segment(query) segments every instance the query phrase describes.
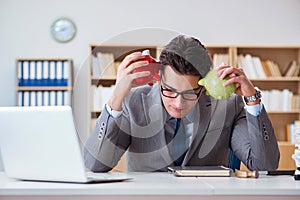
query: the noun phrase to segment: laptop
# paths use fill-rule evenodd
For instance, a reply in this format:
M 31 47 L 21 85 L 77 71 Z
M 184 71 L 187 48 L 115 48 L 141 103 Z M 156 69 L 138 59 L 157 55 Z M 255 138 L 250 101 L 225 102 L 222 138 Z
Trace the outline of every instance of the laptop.
M 1 124 L 0 141 L 0 150 L 5 172 L 8 177 L 24 180 L 65 182 L 84 183 L 97 182 L 107 182 L 122 181 L 130 179 L 126 174 L 118 173 L 87 173 L 84 164 L 78 136 L 73 118 L 72 110 L 70 106 L 40 106 L 38 107 L 0 107 L 0 120 Z

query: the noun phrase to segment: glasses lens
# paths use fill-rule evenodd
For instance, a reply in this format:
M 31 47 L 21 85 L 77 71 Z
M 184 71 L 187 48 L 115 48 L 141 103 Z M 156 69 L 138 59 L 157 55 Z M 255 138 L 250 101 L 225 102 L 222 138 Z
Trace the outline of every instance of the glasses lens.
M 161 85 L 161 91 L 164 96 L 170 98 L 175 98 L 179 95 L 181 95 L 184 100 L 197 100 L 200 95 L 201 91 L 202 91 L 202 87 L 201 87 L 197 89 L 192 90 L 183 92 L 177 92 L 173 90 L 167 88 L 163 88 Z M 199 89 L 199 92 L 197 93 L 194 92 Z
M 164 96 L 168 97 L 173 98 L 177 97 L 177 92 L 172 91 L 167 89 L 162 89 L 162 92 Z
M 183 99 L 188 100 L 196 100 L 198 97 L 198 95 L 190 93 L 183 93 L 182 95 Z

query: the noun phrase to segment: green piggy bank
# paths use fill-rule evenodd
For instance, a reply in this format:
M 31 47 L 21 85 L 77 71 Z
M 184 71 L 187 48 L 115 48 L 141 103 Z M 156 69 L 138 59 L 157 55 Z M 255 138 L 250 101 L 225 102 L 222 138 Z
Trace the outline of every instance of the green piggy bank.
M 235 91 L 236 90 L 236 86 L 235 84 L 231 84 L 226 86 L 223 86 L 223 83 L 230 78 L 228 76 L 223 79 L 220 79 L 217 75 L 217 70 L 215 69 L 213 69 L 209 71 L 205 77 L 200 80 L 199 80 L 198 84 L 201 86 L 204 86 L 206 89 L 206 94 L 216 99 L 221 100 L 229 98 Z

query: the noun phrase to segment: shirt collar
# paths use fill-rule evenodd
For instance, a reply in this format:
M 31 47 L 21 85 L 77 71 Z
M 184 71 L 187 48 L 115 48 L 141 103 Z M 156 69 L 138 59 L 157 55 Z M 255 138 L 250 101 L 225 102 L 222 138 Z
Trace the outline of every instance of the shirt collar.
M 193 123 L 195 118 L 196 113 L 200 114 L 199 108 L 199 104 L 197 102 L 196 104 L 188 114 L 181 119 L 185 122 L 185 124 Z M 163 107 L 167 117 L 165 118 L 168 120 L 172 119 L 173 117 L 168 113 L 163 104 L 163 101 L 162 103 Z

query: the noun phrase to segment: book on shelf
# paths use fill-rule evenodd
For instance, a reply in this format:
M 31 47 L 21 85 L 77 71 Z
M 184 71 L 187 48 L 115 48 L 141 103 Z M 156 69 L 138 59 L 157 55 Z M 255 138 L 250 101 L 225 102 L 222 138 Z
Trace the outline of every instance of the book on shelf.
M 250 73 L 247 66 L 246 61 L 244 57 L 244 55 L 240 54 L 239 56 L 238 54 L 237 61 L 237 67 L 242 68 L 244 72 L 248 78 L 252 78 L 250 77 Z
M 245 66 L 243 66 L 249 69 L 246 71 L 249 71 L 249 77 L 252 78 L 258 78 L 259 76 L 257 71 L 254 65 L 253 58 L 250 54 L 246 54 L 244 58 L 245 60 Z
M 267 111 L 289 111 L 298 109 L 296 106 L 296 104 L 293 104 L 295 97 L 297 97 L 297 95 L 295 95 L 290 91 L 288 89 L 280 90 L 275 89 L 273 90 L 262 90 L 262 97 L 261 99 L 264 106 Z M 274 101 L 274 99 L 280 99 L 283 101 Z
M 265 62 L 267 61 L 261 61 L 261 64 L 267 78 L 268 77 L 272 77 L 272 74 L 270 69 L 267 63 Z
M 282 77 L 282 76 L 281 72 L 277 63 L 271 60 L 266 60 L 267 67 L 268 67 L 271 73 L 271 76 L 274 77 Z
M 239 56 L 238 54 L 238 61 L 237 63 L 238 67 L 242 68 L 243 69 L 245 73 L 248 78 L 252 79 L 257 77 L 256 72 L 253 70 L 255 70 L 253 66 L 252 60 L 248 57 L 250 56 L 249 54 L 244 56 L 245 55 L 240 54 Z
M 240 54 L 239 56 L 238 54 L 237 66 L 243 68 L 244 71 L 248 78 L 253 79 L 259 78 L 263 79 L 269 77 L 282 77 L 282 74 L 279 67 L 277 63 L 271 60 L 262 60 L 257 56 L 253 56 L 249 54 L 244 55 Z
M 114 58 L 114 54 L 110 53 L 107 53 L 97 52 L 96 55 L 93 55 L 92 60 L 92 76 L 97 77 L 109 77 L 116 76 L 116 68 Z
M 292 108 L 296 110 L 300 110 L 300 94 L 293 94 L 292 99 Z
M 91 104 L 92 108 L 91 109 L 95 111 L 101 111 L 104 107 L 104 106 L 108 101 L 112 94 L 113 90 L 115 86 L 113 85 L 112 85 L 109 87 L 105 87 L 101 85 L 98 86 L 92 85 L 91 90 L 92 90 L 91 92 L 92 96 L 91 96 L 93 103 Z
M 231 169 L 223 166 L 170 166 L 169 168 L 168 166 L 168 171 L 176 176 L 189 177 L 196 177 L 200 176 L 207 177 L 226 177 L 231 175 L 232 171 Z
M 222 64 L 229 64 L 229 55 L 227 54 L 216 53 L 214 54 L 213 55 L 213 66 L 216 67 L 220 66 Z
M 72 77 L 71 60 L 21 60 L 21 59 L 16 62 L 18 62 L 18 86 L 22 87 L 27 87 L 27 86 L 31 87 L 34 86 L 41 87 L 47 86 L 45 87 L 58 86 L 68 86 L 72 85 Z
M 287 68 L 287 69 L 284 74 L 285 77 L 295 77 L 299 76 L 300 70 L 300 62 L 299 64 L 296 60 L 292 60 L 294 61 L 291 61 Z
M 260 78 L 265 78 L 267 77 L 261 62 L 261 59 L 260 58 L 256 56 L 252 56 L 253 64 L 255 69 L 257 73 L 257 77 Z
M 286 135 L 287 141 L 288 141 L 293 144 L 297 143 L 296 142 L 296 135 L 300 135 L 300 120 L 296 120 L 286 125 Z

